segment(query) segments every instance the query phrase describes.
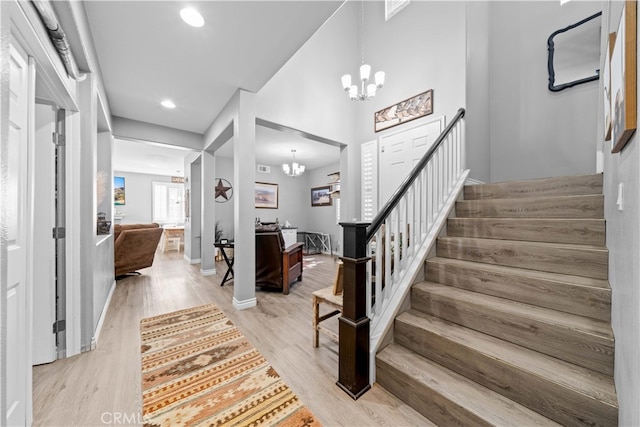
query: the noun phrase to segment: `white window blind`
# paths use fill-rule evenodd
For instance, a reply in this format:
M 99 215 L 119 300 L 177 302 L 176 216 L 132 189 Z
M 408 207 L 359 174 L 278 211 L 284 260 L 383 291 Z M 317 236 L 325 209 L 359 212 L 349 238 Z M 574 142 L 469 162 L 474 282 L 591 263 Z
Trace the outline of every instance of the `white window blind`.
M 159 182 L 152 182 L 152 189 L 153 222 L 162 223 L 184 223 L 184 184 L 179 183 Z
M 371 221 L 374 217 L 378 210 L 377 203 L 377 193 L 378 195 L 377 182 L 378 177 L 377 168 L 378 161 L 377 154 L 377 140 L 373 140 L 362 144 L 361 149 L 361 190 L 362 198 L 361 202 L 362 218 L 365 221 Z

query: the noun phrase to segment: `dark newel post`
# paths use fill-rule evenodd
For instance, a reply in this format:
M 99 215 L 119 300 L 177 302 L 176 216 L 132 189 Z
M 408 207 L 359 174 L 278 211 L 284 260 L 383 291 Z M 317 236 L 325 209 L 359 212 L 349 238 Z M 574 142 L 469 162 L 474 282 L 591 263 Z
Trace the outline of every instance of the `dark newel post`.
M 339 223 L 343 228 L 343 294 L 343 308 L 342 315 L 339 319 L 339 376 L 337 384 L 341 388 L 355 400 L 371 388 L 369 381 L 369 348 L 370 338 L 369 333 L 370 321 L 366 314 L 366 266 L 369 259 L 366 255 L 366 231 L 369 223 L 363 222 L 356 222 L 352 223 Z

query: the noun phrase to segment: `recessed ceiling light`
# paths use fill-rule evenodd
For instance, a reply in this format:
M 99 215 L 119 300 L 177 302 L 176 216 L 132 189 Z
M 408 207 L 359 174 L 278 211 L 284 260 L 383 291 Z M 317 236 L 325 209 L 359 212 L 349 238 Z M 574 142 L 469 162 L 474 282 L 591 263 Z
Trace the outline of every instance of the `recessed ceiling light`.
M 192 8 L 185 8 L 180 11 L 180 15 L 183 20 L 188 24 L 194 27 L 202 27 L 204 24 L 204 19 L 199 12 Z
M 176 105 L 170 100 L 163 100 L 161 103 L 162 106 L 166 108 L 172 109 L 176 107 Z

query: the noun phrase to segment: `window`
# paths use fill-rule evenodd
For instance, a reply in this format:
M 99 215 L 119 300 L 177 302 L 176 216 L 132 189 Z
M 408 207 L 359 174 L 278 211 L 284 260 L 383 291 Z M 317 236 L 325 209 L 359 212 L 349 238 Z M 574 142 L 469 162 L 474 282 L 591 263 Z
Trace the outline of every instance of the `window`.
M 161 182 L 152 182 L 152 189 L 153 222 L 161 224 L 172 223 L 184 223 L 184 184 L 179 183 Z
M 336 211 L 336 224 L 339 224 L 340 222 L 340 214 L 341 216 L 340 207 L 340 198 L 336 198 L 335 200 L 334 198 L 334 203 Z

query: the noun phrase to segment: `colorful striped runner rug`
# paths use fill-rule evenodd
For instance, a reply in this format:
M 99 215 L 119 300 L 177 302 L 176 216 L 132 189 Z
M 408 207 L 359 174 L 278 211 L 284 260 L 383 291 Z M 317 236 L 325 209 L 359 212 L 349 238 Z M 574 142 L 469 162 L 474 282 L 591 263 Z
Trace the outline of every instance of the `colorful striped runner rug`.
M 223 313 L 214 304 L 210 304 L 141 320 L 142 389 L 142 413 L 145 426 L 261 426 L 317 426 L 322 425 L 283 381 L 278 374 Z

